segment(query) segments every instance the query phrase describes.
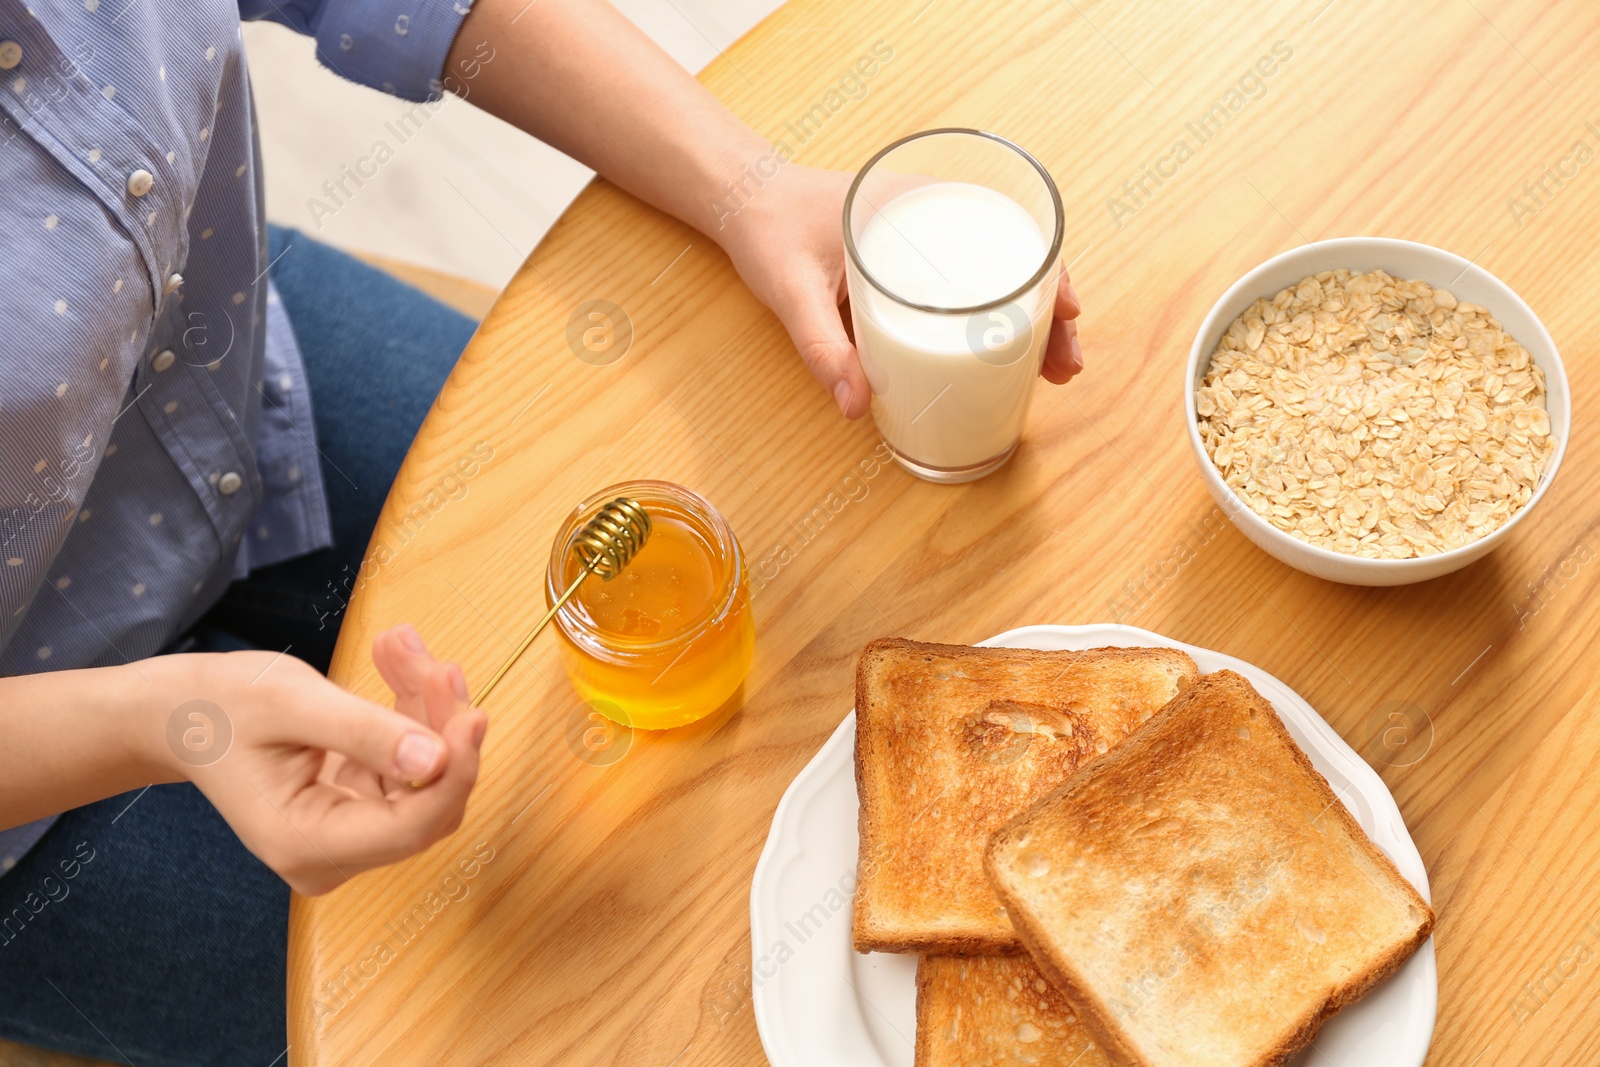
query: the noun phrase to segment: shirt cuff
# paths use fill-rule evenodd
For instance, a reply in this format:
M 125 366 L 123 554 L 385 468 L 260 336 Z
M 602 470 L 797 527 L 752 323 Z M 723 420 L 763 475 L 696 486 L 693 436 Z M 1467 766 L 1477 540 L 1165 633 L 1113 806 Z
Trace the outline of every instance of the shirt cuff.
M 333 72 L 353 81 L 412 102 L 437 101 L 443 94 L 442 78 L 448 53 L 471 6 L 471 0 L 326 0 L 315 33 L 318 59 Z

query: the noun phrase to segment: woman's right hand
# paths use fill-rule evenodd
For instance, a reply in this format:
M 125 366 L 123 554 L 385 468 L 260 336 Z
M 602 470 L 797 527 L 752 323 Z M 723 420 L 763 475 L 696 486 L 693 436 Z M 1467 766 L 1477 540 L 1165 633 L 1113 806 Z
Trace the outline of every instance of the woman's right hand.
M 411 626 L 400 626 L 380 634 L 374 645 L 374 663 L 397 696 L 395 710 L 359 698 L 291 656 L 262 652 L 179 655 L 145 661 L 145 669 L 173 673 L 155 686 L 164 696 L 183 695 L 161 717 L 171 771 L 196 783 L 248 848 L 299 893 L 313 895 L 329 891 L 356 874 L 418 853 L 458 827 L 477 774 L 487 716 L 471 706 L 461 669 L 432 658 Z M 206 743 L 226 747 L 219 756 Z

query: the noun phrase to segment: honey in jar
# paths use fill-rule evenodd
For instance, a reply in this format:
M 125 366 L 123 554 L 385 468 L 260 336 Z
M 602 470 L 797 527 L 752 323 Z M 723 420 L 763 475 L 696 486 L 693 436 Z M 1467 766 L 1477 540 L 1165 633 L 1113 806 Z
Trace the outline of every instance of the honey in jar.
M 748 673 L 753 653 L 754 629 L 744 557 L 730 526 L 707 500 L 684 487 L 663 481 L 635 481 L 610 487 L 577 506 L 554 541 L 546 584 L 547 603 L 553 604 L 578 575 L 583 563 L 572 549 L 575 535 L 603 504 L 620 496 L 636 500 L 650 516 L 652 533 L 621 573 L 607 582 L 591 575 L 556 615 L 564 666 L 581 699 L 624 726 L 660 730 L 693 722 L 718 709 L 738 691 Z

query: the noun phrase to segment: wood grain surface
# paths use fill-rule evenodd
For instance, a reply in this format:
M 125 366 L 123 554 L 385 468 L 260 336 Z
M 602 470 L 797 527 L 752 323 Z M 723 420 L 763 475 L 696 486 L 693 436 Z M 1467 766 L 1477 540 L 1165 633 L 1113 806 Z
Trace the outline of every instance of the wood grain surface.
M 90 1060 L 67 1054 L 12 1043 L 8 1041 L 0 1040 L 0 1064 L 4 1067 L 108 1067 L 101 1061 Z
M 871 420 L 847 425 L 801 367 L 784 334 L 706 238 L 598 182 L 577 201 L 501 297 L 432 411 L 392 495 L 342 634 L 335 676 L 366 695 L 385 692 L 366 655 L 374 632 L 403 619 L 481 682 L 542 611 L 542 569 L 556 525 L 577 499 L 623 478 L 670 478 L 705 493 L 731 520 L 758 576 L 756 662 L 741 705 L 691 729 L 634 737 L 622 758 L 603 767 L 579 758 L 584 717 L 546 636 L 493 696 L 485 772 L 460 832 L 419 857 L 292 908 L 289 1059 L 295 1064 L 751 1065 L 763 1062 L 749 1004 L 748 884 L 776 802 L 851 706 L 854 655 L 881 634 L 966 643 L 1024 623 L 1120 620 L 1250 660 L 1288 682 L 1377 767 L 1397 797 L 1433 879 L 1441 1001 L 1432 1064 L 1594 1063 L 1600 1054 L 1600 721 L 1595 716 L 1599 485 L 1590 399 L 1600 367 L 1600 260 L 1592 254 L 1600 219 L 1600 15 L 1591 4 L 1482 0 L 1199 3 L 793 0 L 708 68 L 703 80 L 746 120 L 812 165 L 855 168 L 889 139 L 937 125 L 983 126 L 1019 141 L 1050 167 L 1067 203 L 1067 253 L 1082 301 L 1086 372 L 1064 389 L 1039 384 L 1021 450 L 1006 469 L 966 488 L 933 487 L 880 463 Z M 1258 551 L 1220 518 L 1195 473 L 1179 408 L 1183 358 L 1206 310 L 1232 280 L 1269 256 L 1308 240 L 1358 234 L 1403 237 L 1457 250 L 1506 280 L 1540 313 L 1569 363 L 1575 435 L 1554 489 L 1508 545 L 1466 571 L 1416 587 L 1380 590 L 1336 586 L 1295 572 Z M 592 299 L 618 304 L 632 322 L 632 347 L 609 366 L 580 361 L 566 340 L 570 317 Z M 867 79 L 840 82 L 876 44 L 893 52 Z M 1412 724 L 1396 745 L 1391 713 Z

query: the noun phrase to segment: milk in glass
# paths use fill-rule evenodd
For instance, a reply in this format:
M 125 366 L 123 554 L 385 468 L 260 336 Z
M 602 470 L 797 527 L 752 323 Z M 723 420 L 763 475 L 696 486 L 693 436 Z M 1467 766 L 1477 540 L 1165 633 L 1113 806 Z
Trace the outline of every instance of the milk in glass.
M 873 391 L 872 412 L 880 430 L 902 460 L 937 471 L 971 470 L 1005 458 L 1018 441 L 1049 330 L 1058 270 L 1051 269 L 1024 291 L 1044 263 L 1052 243 L 1028 210 L 998 190 L 970 182 L 938 181 L 912 187 L 879 205 L 856 237 L 857 262 L 850 262 L 850 291 L 858 351 Z M 863 268 L 877 286 L 859 276 Z

